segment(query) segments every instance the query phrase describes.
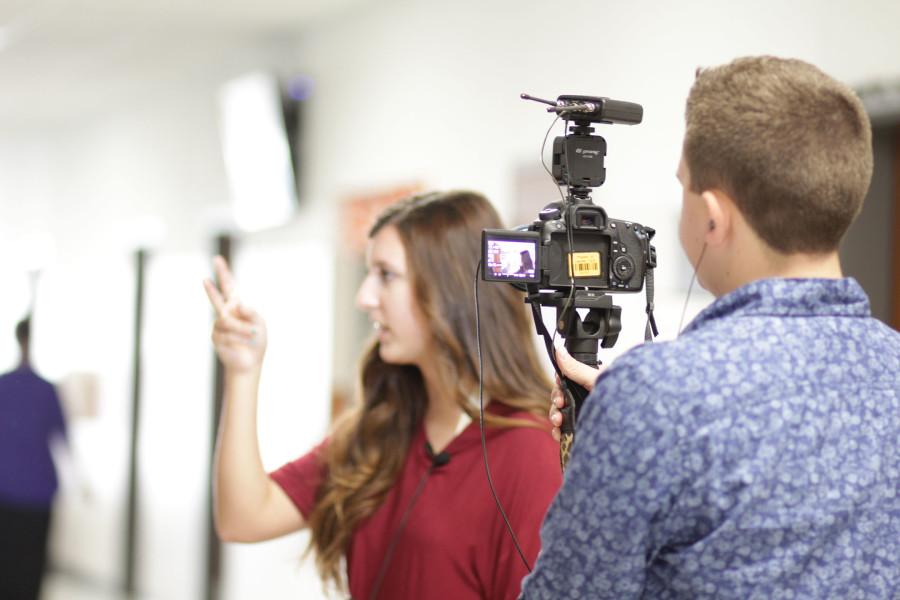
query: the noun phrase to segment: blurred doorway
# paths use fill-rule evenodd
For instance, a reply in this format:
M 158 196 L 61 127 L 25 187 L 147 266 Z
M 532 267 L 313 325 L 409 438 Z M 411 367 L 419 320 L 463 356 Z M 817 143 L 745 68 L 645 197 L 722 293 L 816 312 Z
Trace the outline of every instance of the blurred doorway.
M 869 296 L 873 315 L 900 331 L 900 83 L 888 95 L 882 85 L 875 91 L 860 90 L 860 95 L 869 110 L 873 128 L 874 168 L 872 182 L 861 213 L 848 232 L 842 245 L 840 255 L 845 274 L 858 280 Z

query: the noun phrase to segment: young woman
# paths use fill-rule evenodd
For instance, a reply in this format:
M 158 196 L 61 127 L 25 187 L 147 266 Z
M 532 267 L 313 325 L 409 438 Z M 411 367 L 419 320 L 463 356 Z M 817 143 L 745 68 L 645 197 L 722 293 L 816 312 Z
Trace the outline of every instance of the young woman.
M 526 571 L 490 491 L 484 466 L 478 418 L 479 370 L 473 286 L 481 249 L 481 229 L 502 227 L 496 212 L 485 198 L 472 192 L 445 192 L 412 197 L 387 209 L 372 226 L 366 260 L 369 271 L 356 296 L 358 305 L 369 314 L 376 334 L 361 363 L 361 400 L 322 443 L 302 457 L 267 475 L 259 457 L 255 415 L 260 370 L 266 345 L 266 330 L 262 318 L 237 300 L 228 266 L 220 258 L 214 263 L 221 288 L 207 280 L 204 285 L 217 314 L 212 338 L 225 370 L 225 402 L 216 458 L 215 509 L 218 534 L 227 541 L 260 541 L 309 526 L 318 569 L 326 583 L 333 583 L 356 599 L 451 598 L 456 600 L 516 598 Z M 487 452 L 494 486 L 526 559 L 533 564 L 540 546 L 538 531 L 547 508 L 561 482 L 558 454 L 546 416 L 551 385 L 537 359 L 523 296 L 509 285 L 479 282 Z

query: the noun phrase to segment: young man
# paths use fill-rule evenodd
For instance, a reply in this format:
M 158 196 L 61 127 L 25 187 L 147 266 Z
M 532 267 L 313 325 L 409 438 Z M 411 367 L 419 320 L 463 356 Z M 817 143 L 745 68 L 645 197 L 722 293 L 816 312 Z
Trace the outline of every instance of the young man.
M 718 297 L 671 343 L 645 344 L 621 356 L 598 378 L 580 416 L 574 448 L 562 488 L 547 514 L 542 531 L 542 551 L 533 574 L 524 580 L 523 598 L 896 598 L 900 574 L 900 334 L 870 316 L 867 296 L 854 280 L 843 278 L 837 252 L 841 238 L 861 208 L 872 171 L 871 130 L 861 103 L 850 89 L 801 61 L 758 56 L 699 72 L 687 102 L 685 139 L 678 177 L 683 187 L 680 240 L 701 284 Z M 564 371 L 589 388 L 597 373 L 560 352 Z

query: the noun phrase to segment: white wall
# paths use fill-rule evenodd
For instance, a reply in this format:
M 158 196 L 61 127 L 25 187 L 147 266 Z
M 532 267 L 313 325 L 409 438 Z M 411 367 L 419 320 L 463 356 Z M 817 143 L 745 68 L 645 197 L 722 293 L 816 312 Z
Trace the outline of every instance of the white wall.
M 236 50 L 227 60 L 184 65 L 189 76 L 160 81 L 158 92 L 63 126 L 0 132 L 0 272 L 21 297 L 22 245 L 48 232 L 54 241 L 57 271 L 94 272 L 109 261 L 122 265 L 142 236 L 155 246 L 157 274 L 168 264 L 167 286 L 147 309 L 156 324 L 190 317 L 183 345 L 167 346 L 174 329 L 147 336 L 147 394 L 159 403 L 149 406 L 142 452 L 147 453 L 143 503 L 150 532 L 143 540 L 144 588 L 160 597 L 195 597 L 201 559 L 167 583 L 164 523 L 186 523 L 201 513 L 201 490 L 184 470 L 169 480 L 163 475 L 180 451 L 160 445 L 178 443 L 199 482 L 209 431 L 198 403 L 208 403 L 210 358 L 203 332 L 199 277 L 228 197 L 215 120 L 214 93 L 227 76 L 255 66 L 303 72 L 315 77 L 316 91 L 306 117 L 304 207 L 296 222 L 279 231 L 247 238 L 241 268 L 261 293 L 260 302 L 296 341 L 273 346 L 264 391 L 277 396 L 276 404 L 263 404 L 261 422 L 273 441 L 266 460 L 276 462 L 302 451 L 324 428 L 325 410 L 297 408 L 327 405 L 331 365 L 316 364 L 307 351 L 313 347 L 330 357 L 329 334 L 334 319 L 333 274 L 328 261 L 337 232 L 333 205 L 348 194 L 420 180 L 430 187 L 469 187 L 486 192 L 509 217 L 513 214 L 513 170 L 536 161 L 550 119 L 540 106 L 517 99 L 521 91 L 548 98 L 567 92 L 600 95 L 642 103 L 646 113 L 642 125 L 600 128 L 608 142 L 607 183 L 593 195 L 611 216 L 639 221 L 658 229 L 657 307 L 660 326 L 666 338 L 675 334 L 690 273 L 676 242 L 680 192 L 674 174 L 680 148 L 684 100 L 697 66 L 718 64 L 739 55 L 765 53 L 800 57 L 853 85 L 900 75 L 900 4 L 892 1 L 752 2 L 577 1 L 557 4 L 529 0 L 493 2 L 375 2 L 341 18 L 322 21 L 275 52 L 267 45 Z M 244 548 L 227 553 L 232 598 L 257 576 L 282 583 L 266 597 L 296 597 L 298 582 L 284 556 L 303 550 L 301 540 L 278 545 Z M 89 430 L 107 430 L 105 441 L 119 444 L 124 424 L 127 373 L 108 374 L 109 408 Z M 626 328 L 613 355 L 642 339 L 643 296 L 623 299 Z M 10 362 L 14 354 L 6 335 L 21 312 L 22 300 L 0 301 L 0 358 Z M 47 354 L 47 374 L 59 378 L 82 364 Z M 56 331 L 43 331 L 35 343 L 83 333 L 62 321 Z M 82 282 L 73 292 L 85 297 L 120 292 Z M 202 545 L 195 523 L 184 531 L 195 554 Z M 293 436 L 287 423 L 307 416 L 312 424 Z M 695 314 L 710 298 L 696 290 L 688 314 Z M 147 215 L 164 223 L 165 237 L 148 231 Z M 67 300 L 63 294 L 47 302 L 61 313 Z M 61 555 L 81 539 L 60 539 Z M 196 365 L 196 369 L 173 371 L 168 363 Z M 197 420 L 196 440 L 184 419 Z M 319 284 L 309 291 L 302 284 L 312 276 Z M 285 290 L 282 302 L 270 300 L 276 289 Z M 116 569 L 95 565 L 104 577 Z
M 38 370 L 57 382 L 75 373 L 93 373 L 99 382 L 98 415 L 72 419 L 71 438 L 76 452 L 88 498 L 76 487 L 65 488 L 59 499 L 52 555 L 56 565 L 107 589 L 120 584 L 124 555 L 128 444 L 131 396 L 134 292 L 134 251 L 141 246 L 149 250 L 146 278 L 142 412 L 139 457 L 138 586 L 148 598 L 196 598 L 202 594 L 205 548 L 213 359 L 209 338 L 211 316 L 201 282 L 209 273 L 214 238 L 228 222 L 228 192 L 220 150 L 215 97 L 219 84 L 243 68 L 244 58 L 237 65 L 211 66 L 212 73 L 199 81 L 185 78 L 182 88 L 164 90 L 98 117 L 33 131 L 16 131 L 0 140 L 0 222 L 4 292 L 0 305 L 4 367 L 16 359 L 11 327 L 26 311 L 29 293 L 26 272 L 34 261 L 25 251 L 45 250 L 35 323 L 34 358 Z M 313 203 L 280 231 L 237 237 L 236 269 L 249 298 L 268 319 L 273 330 L 260 405 L 261 446 L 266 466 L 272 469 L 307 449 L 326 432 L 331 364 L 322 364 L 318 356 L 330 356 L 331 298 L 329 215 L 318 216 Z M 248 569 L 274 555 L 272 545 L 258 557 L 225 551 L 226 578 L 240 597 L 248 597 L 240 582 L 250 580 Z M 292 537 L 292 562 L 274 562 L 274 569 L 293 585 L 311 575 L 311 567 L 298 569 L 301 546 Z M 323 292 L 308 293 L 303 268 L 315 274 Z M 311 219 L 320 225 L 311 229 L 302 225 Z
M 311 33 L 300 46 L 296 61 L 316 77 L 318 84 L 308 140 L 313 181 L 307 182 L 315 198 L 332 198 L 355 188 L 406 181 L 417 177 L 436 187 L 470 187 L 484 191 L 511 216 L 513 168 L 535 161 L 550 120 L 539 105 L 517 99 L 520 92 L 552 98 L 561 93 L 584 93 L 640 102 L 646 111 L 642 125 L 601 127 L 598 132 L 608 140 L 607 182 L 593 197 L 611 215 L 655 226 L 660 268 L 657 274 L 659 321 L 664 336 L 674 335 L 691 272 L 677 245 L 677 219 L 681 193 L 674 176 L 680 150 L 684 101 L 698 66 L 715 65 L 741 55 L 766 53 L 804 58 L 853 85 L 900 73 L 899 4 L 888 1 L 858 3 L 848 2 L 629 2 L 574 1 L 559 5 L 536 2 L 393 2 Z M 642 297 L 624 299 L 626 327 L 617 351 L 641 340 Z M 711 298 L 701 291 L 688 311 L 692 315 Z

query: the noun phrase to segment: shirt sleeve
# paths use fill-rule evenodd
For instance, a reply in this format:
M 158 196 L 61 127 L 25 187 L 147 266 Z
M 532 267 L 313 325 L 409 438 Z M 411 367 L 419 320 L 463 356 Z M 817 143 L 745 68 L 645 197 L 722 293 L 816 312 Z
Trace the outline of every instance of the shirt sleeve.
M 325 477 L 324 451 L 327 445 L 327 439 L 299 458 L 282 466 L 269 474 L 270 478 L 280 486 L 297 507 L 304 519 L 308 519 L 314 507 L 317 492 Z
M 48 430 L 58 435 L 64 440 L 68 439 L 66 422 L 62 408 L 60 398 L 55 386 L 49 385 L 48 389 L 49 403 L 49 417 L 50 421 Z
M 530 567 L 534 567 L 541 546 L 540 529 L 547 510 L 562 482 L 559 460 L 559 447 L 547 431 L 523 428 L 506 432 L 515 441 L 504 448 L 505 460 L 497 460 L 497 466 L 491 465 L 494 477 L 510 477 L 504 481 L 495 481 L 501 501 L 522 552 Z M 496 549 L 492 554 L 491 577 L 488 598 L 513 600 L 518 597 L 523 579 L 529 572 L 518 553 L 502 518 L 497 513 L 492 530 L 490 547 Z
M 615 365 L 602 374 L 583 407 L 576 432 L 575 445 L 565 473 L 563 486 L 549 510 L 541 532 L 542 550 L 533 574 L 525 579 L 522 597 L 528 600 L 567 597 L 617 600 L 641 597 L 645 586 L 645 569 L 659 543 L 654 529 L 670 508 L 681 484 L 679 445 L 675 437 L 675 425 L 664 410 L 665 400 L 623 358 L 623 366 Z

